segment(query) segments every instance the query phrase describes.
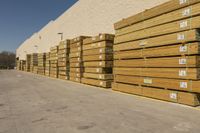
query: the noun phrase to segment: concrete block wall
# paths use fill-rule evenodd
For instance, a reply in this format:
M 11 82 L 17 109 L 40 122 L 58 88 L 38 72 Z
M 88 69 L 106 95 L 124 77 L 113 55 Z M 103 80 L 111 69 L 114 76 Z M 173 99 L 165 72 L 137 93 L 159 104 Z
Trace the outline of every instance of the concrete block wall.
M 59 33 L 63 33 L 63 39 L 70 39 L 76 37 L 80 35 L 85 35 L 94 36 L 100 33 L 114 33 L 113 24 L 118 21 L 122 19 L 130 16 L 150 8 L 165 2 L 169 0 L 80 0 L 76 3 L 59 17 L 55 20 L 50 22 L 43 28 L 25 41 L 21 45 L 16 51 L 17 55 L 20 59 L 25 59 L 27 53 L 28 54 L 38 52 L 49 52 L 50 47 L 57 45 L 61 41 Z

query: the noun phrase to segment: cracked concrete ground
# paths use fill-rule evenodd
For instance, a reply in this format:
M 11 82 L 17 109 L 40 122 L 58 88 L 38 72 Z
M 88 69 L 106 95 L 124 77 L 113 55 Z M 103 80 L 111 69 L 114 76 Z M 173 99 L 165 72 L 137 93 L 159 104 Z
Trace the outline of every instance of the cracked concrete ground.
M 194 108 L 186 106 L 139 97 L 111 91 L 112 90 L 106 90 L 99 88 L 56 79 L 53 79 L 28 73 L 15 71 L 0 71 L 0 133 L 162 133 L 200 133 L 200 112 L 199 108 Z

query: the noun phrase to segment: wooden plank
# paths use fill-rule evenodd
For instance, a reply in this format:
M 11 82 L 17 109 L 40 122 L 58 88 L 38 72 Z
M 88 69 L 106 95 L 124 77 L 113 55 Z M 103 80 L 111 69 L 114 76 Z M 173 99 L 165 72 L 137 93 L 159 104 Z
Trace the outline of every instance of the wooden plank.
M 70 44 L 72 44 L 82 41 L 87 38 L 89 38 L 89 36 L 80 36 L 75 38 L 74 38 L 70 40 Z
M 69 56 L 71 58 L 82 57 L 82 52 L 77 52 L 73 53 L 70 53 Z
M 200 54 L 200 43 L 198 42 L 194 42 L 196 43 L 189 43 L 182 45 L 184 44 L 173 45 L 161 47 L 147 48 L 135 50 L 123 51 L 118 51 L 114 53 L 114 59 L 127 59 L 142 58 L 159 57 L 173 56 L 188 55 L 195 55 Z
M 84 68 L 70 68 L 70 72 L 75 72 L 82 73 L 84 70 Z
M 183 8 L 190 5 L 197 3 L 199 3 L 199 0 L 172 0 L 170 1 L 169 1 L 163 4 L 157 6 L 153 8 L 149 9 L 127 18 L 120 21 L 114 24 L 114 28 L 117 29 L 119 29 L 136 23 L 139 22 L 152 18 L 157 16 L 171 12 L 178 9 Z
M 124 42 L 132 41 L 146 38 L 150 38 L 151 37 L 163 35 L 172 33 L 179 32 L 187 30 L 195 29 L 200 27 L 200 16 L 195 17 L 182 20 L 169 23 L 153 27 L 142 30 L 119 36 L 116 36 L 114 42 L 116 44 Z
M 116 36 L 118 36 L 132 32 L 133 32 L 144 29 L 159 25 L 175 21 L 183 19 L 190 18 L 194 16 L 196 16 L 200 14 L 200 3 L 197 4 L 193 5 L 192 5 L 188 7 L 177 10 L 169 13 L 158 16 L 154 18 L 143 21 L 144 22 L 134 24 L 127 27 L 125 27 L 121 29 L 116 30 Z
M 70 77 L 81 78 L 82 77 L 82 73 L 74 72 L 70 72 L 69 75 Z
M 77 63 L 82 62 L 82 58 L 78 57 L 73 57 L 75 58 L 70 58 L 70 61 L 68 62 L 73 63 Z
M 87 73 L 96 73 L 103 74 L 108 73 L 112 73 L 112 68 L 86 68 L 83 70 Z
M 112 80 L 113 79 L 113 75 L 111 74 L 104 74 L 90 73 L 83 73 L 83 77 L 85 78 L 89 78 L 103 80 Z
M 111 88 L 112 81 L 106 81 L 93 79 L 83 78 L 81 79 L 82 83 L 95 86 L 106 88 Z
M 83 45 L 83 50 L 88 50 L 95 49 L 108 47 L 112 47 L 113 45 L 113 43 L 111 42 L 101 41 L 103 42 L 92 43 L 94 44 Z
M 200 93 L 200 81 L 190 80 L 181 80 L 177 79 L 159 78 L 144 77 L 134 76 L 118 75 L 114 75 L 114 78 L 115 82 L 122 83 L 131 84 L 147 86 L 156 87 L 167 89 L 182 91 L 192 92 L 199 93 Z
M 98 36 L 90 37 L 92 38 L 87 38 L 83 40 L 83 45 L 85 45 L 98 42 L 104 41 L 108 41 L 113 42 L 114 38 L 114 35 L 112 34 L 99 34 Z
M 88 50 L 84 50 L 83 52 L 83 56 L 89 55 L 93 55 L 104 54 L 108 54 L 113 53 L 113 48 L 111 47 L 103 47 L 105 48 L 100 48 Z
M 81 78 L 71 77 L 70 76 L 70 81 L 81 83 Z
M 144 87 L 132 85 L 117 83 L 113 83 L 112 88 L 113 90 L 122 92 L 131 94 L 143 96 L 152 98 L 166 101 L 178 103 L 187 105 L 192 106 L 196 106 L 200 105 L 199 98 L 199 94 L 184 92 L 183 92 L 168 90 L 161 89 L 149 87 Z
M 134 76 L 153 77 L 166 78 L 183 79 L 188 79 L 195 80 L 200 79 L 199 74 L 199 68 L 114 68 L 113 71 L 114 75 L 127 75 Z
M 76 68 L 83 67 L 83 63 L 81 62 L 77 63 L 70 63 L 70 68 Z
M 58 78 L 64 80 L 69 80 L 69 77 L 67 76 L 59 75 Z
M 70 40 L 66 39 L 68 40 L 65 40 L 60 42 L 58 47 L 59 51 L 64 49 L 68 49 L 70 45 Z
M 97 61 L 93 62 L 84 62 L 83 65 L 85 67 L 113 67 L 113 61 Z
M 70 44 L 70 49 L 74 49 L 80 47 L 82 48 L 83 42 L 82 41 L 80 42 L 75 42 L 77 43 Z M 71 50 L 70 51 L 71 53 Z
M 114 63 L 114 67 L 158 67 L 156 68 L 160 67 L 164 68 L 173 67 L 181 68 L 192 67 L 200 67 L 200 56 L 185 56 L 183 57 L 173 57 L 155 58 L 140 59 L 124 60 L 115 60 Z
M 78 52 L 82 51 L 82 47 L 81 46 L 77 46 L 79 47 L 71 48 L 70 51 L 72 53 Z
M 84 62 L 89 61 L 106 61 L 104 60 L 108 61 L 112 61 L 113 59 L 113 54 L 100 54 L 98 55 L 93 55 L 83 56 L 83 61 L 86 61 Z

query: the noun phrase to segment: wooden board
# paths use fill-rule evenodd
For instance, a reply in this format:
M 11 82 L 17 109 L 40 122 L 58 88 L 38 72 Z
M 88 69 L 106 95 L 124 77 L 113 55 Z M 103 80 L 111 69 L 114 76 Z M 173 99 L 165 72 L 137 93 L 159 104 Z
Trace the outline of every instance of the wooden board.
M 76 68 L 83 67 L 83 63 L 81 62 L 77 63 L 70 63 L 70 68 Z
M 73 57 L 75 58 L 70 58 L 70 61 L 68 62 L 73 63 L 77 63 L 82 62 L 82 58 L 78 57 Z
M 116 36 L 121 36 L 119 35 L 127 34 L 131 32 L 133 32 L 144 29 L 159 25 L 175 21 L 183 19 L 190 18 L 193 16 L 195 16 L 200 15 L 200 3 L 194 5 L 192 5 L 188 7 L 177 10 L 166 14 L 160 15 L 162 16 L 157 16 L 157 17 L 146 20 L 140 23 L 138 23 L 125 27 L 121 29 L 116 30 Z
M 82 52 L 83 54 L 83 56 L 92 55 L 105 54 L 109 54 L 113 53 L 113 48 L 111 47 L 103 47 L 105 48 L 100 48 L 88 50 L 86 50 Z
M 113 46 L 113 42 L 109 42 L 103 41 L 102 42 L 92 43 L 94 44 L 83 45 L 83 51 L 86 50 L 96 49 L 100 48 L 111 47 Z
M 138 95 L 162 100 L 172 102 L 183 104 L 191 106 L 198 106 L 200 104 L 199 99 L 199 95 L 194 93 L 183 92 L 177 91 L 167 90 L 155 88 L 149 87 L 144 87 L 132 85 L 125 84 L 119 83 L 114 83 L 112 84 L 112 88 L 114 91 L 118 91 L 126 93 Z
M 172 33 L 179 32 L 187 30 L 195 29 L 200 27 L 200 16 L 195 17 L 182 20 L 169 23 L 153 27 L 142 30 L 119 36 L 116 36 L 114 42 L 116 44 L 124 42 L 132 41 L 136 40 L 140 40 L 146 38 L 154 37 L 155 36 L 159 36 Z
M 78 47 L 72 48 L 71 47 L 70 52 L 73 53 L 82 51 L 82 47 L 80 46 L 76 46 Z
M 113 61 L 97 61 L 93 62 L 84 62 L 83 65 L 85 67 L 113 67 Z
M 194 4 L 199 2 L 199 0 L 171 0 L 163 4 L 157 6 L 153 8 L 149 9 L 127 18 L 120 21 L 114 24 L 115 29 L 119 29 L 133 24 L 139 22 L 155 17 L 160 15 L 165 14 L 178 9 Z
M 72 77 L 71 76 L 69 80 L 75 82 L 81 83 L 81 78 Z
M 83 40 L 83 45 L 85 45 L 98 42 L 105 41 L 109 41 L 113 42 L 114 38 L 114 35 L 110 34 L 99 34 L 98 36 L 90 37 L 92 38 L 87 38 Z
M 64 49 L 68 49 L 70 45 L 70 40 L 65 40 L 60 42 L 58 47 L 59 51 Z
M 108 73 L 112 73 L 112 68 L 86 68 L 83 70 L 87 73 L 96 73 L 103 74 Z
M 70 40 L 70 44 L 73 44 L 81 41 L 87 38 L 89 38 L 89 36 L 81 36 L 77 37 L 73 39 Z
M 114 75 L 114 78 L 115 82 L 122 83 L 131 84 L 147 86 L 156 87 L 167 89 L 182 91 L 192 92 L 199 93 L 200 93 L 200 81 L 190 80 L 180 80 L 176 79 L 160 78 L 156 78 L 144 77 L 134 76 L 118 75 Z
M 93 55 L 83 56 L 83 61 L 87 62 L 88 61 L 112 61 L 113 59 L 113 54 L 100 54 L 98 55 Z
M 70 77 L 72 77 L 81 78 L 83 74 L 78 72 L 71 72 L 69 73 Z
M 182 57 L 173 57 L 155 58 L 140 59 L 124 60 L 115 60 L 114 63 L 114 67 L 157 67 L 167 68 L 174 67 L 181 68 L 196 67 L 200 67 L 200 56 L 184 56 Z
M 176 56 L 191 55 L 196 55 L 200 54 L 200 43 L 198 42 L 194 42 L 196 43 L 189 43 L 182 45 L 184 44 L 173 45 L 161 47 L 147 48 L 135 50 L 123 51 L 118 51 L 114 53 L 114 59 L 126 59 L 143 58 L 160 57 Z
M 85 78 L 89 78 L 103 80 L 112 80 L 113 79 L 113 75 L 111 74 L 104 74 L 90 73 L 83 73 L 83 77 Z
M 68 76 L 60 75 L 59 74 L 58 78 L 64 80 L 68 80 L 70 78 Z
M 195 80 L 200 79 L 199 74 L 199 69 L 197 68 L 113 68 L 113 74 L 116 75 L 127 75 L 134 76 L 153 77 L 166 78 L 183 79 L 191 79 Z
M 83 78 L 81 79 L 82 83 L 95 86 L 106 88 L 111 88 L 112 81 L 106 81 L 93 79 Z
M 70 68 L 70 72 L 76 72 L 80 73 L 84 72 L 84 68 Z
M 82 52 L 77 52 L 73 53 L 70 53 L 69 56 L 71 58 L 82 57 Z

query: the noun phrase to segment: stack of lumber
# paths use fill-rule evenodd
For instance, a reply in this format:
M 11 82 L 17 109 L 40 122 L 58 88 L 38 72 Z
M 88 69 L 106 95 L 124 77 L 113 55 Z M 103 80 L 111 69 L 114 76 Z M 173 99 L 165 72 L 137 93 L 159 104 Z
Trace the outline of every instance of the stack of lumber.
M 31 59 L 31 54 L 27 54 L 26 57 L 26 72 L 30 72 Z
M 31 72 L 37 74 L 38 62 L 38 54 L 37 53 L 33 53 L 32 55 L 31 53 L 31 57 L 30 70 Z
M 49 78 L 50 74 L 50 52 L 46 53 L 45 67 L 45 76 L 48 76 Z
M 43 75 L 45 75 L 45 68 L 46 58 L 46 54 L 44 53 L 38 53 L 38 74 Z
M 61 41 L 59 45 L 58 58 L 58 69 L 59 73 L 58 71 L 59 75 L 58 77 L 59 79 L 68 80 L 69 78 L 69 49 L 70 51 L 69 46 L 70 41 L 68 40 L 64 40 L 66 41 Z
M 69 58 L 70 66 L 70 80 L 75 82 L 79 82 L 80 84 L 82 76 L 84 68 L 83 69 L 82 54 L 82 48 L 83 40 L 89 37 L 84 36 L 80 36 L 80 37 L 75 38 L 71 40 L 70 41 L 70 52 L 69 56 L 70 60 Z
M 200 38 L 199 34 L 200 22 L 200 0 L 173 0 L 130 17 L 118 22 L 115 24 L 116 36 L 114 42 L 114 82 L 112 88 L 114 90 L 143 96 L 187 105 L 196 106 L 200 104 L 199 98 L 200 88 L 200 73 L 199 69 L 200 65 L 200 43 L 199 45 Z
M 20 69 L 21 71 L 25 71 L 26 69 L 26 61 L 24 60 L 20 60 Z
M 58 46 L 55 46 L 51 48 L 50 51 L 50 77 L 54 78 L 58 78 Z
M 20 70 L 20 60 L 16 60 L 16 69 L 19 70 Z
M 112 68 L 113 66 L 113 47 L 114 35 L 108 34 L 98 34 L 100 35 L 90 38 L 84 39 L 83 42 L 83 61 L 84 71 L 83 75 L 82 82 L 83 83 L 100 87 L 109 88 L 111 88 L 111 84 L 113 80 Z

